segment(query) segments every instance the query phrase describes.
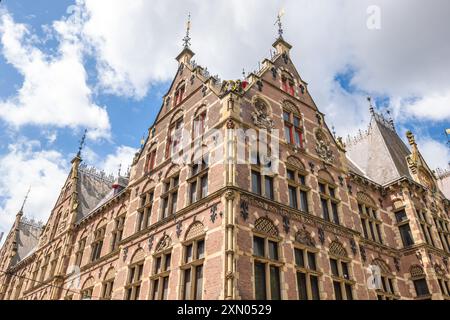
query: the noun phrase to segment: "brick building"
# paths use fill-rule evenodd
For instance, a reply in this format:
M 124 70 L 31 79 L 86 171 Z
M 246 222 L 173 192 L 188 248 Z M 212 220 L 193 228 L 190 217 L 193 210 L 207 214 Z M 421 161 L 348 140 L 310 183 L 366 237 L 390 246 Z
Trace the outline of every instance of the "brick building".
M 371 120 L 366 131 L 346 142 L 331 133 L 325 119 L 309 94 L 308 85 L 300 76 L 290 58 L 291 45 L 280 36 L 274 43 L 275 55 L 262 61 L 261 69 L 238 81 L 222 81 L 194 62 L 188 42 L 177 58 L 179 67 L 145 143 L 134 158 L 130 171 L 124 176 L 108 177 L 82 164 L 81 152 L 73 159 L 71 170 L 45 227 L 26 219 L 21 209 L 0 253 L 0 299 L 351 299 L 450 299 L 450 284 L 448 258 L 450 254 L 450 203 L 438 186 L 442 184 L 421 155 L 412 133 L 408 132 L 409 147 L 401 140 L 391 119 L 385 119 L 370 105 Z M 252 159 L 252 142 L 261 142 L 262 137 L 239 139 L 238 129 L 267 133 L 267 139 L 279 145 L 264 157 L 256 156 L 256 161 L 239 161 L 240 157 Z M 276 163 L 275 171 L 267 175 L 264 170 Z M 186 163 L 173 161 L 180 154 Z M 215 157 L 222 161 L 208 161 Z

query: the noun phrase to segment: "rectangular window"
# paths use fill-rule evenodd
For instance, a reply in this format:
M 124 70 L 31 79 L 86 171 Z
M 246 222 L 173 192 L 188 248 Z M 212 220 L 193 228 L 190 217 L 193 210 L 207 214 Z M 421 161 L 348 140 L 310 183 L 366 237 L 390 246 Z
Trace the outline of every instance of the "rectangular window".
M 414 286 L 418 297 L 425 296 L 429 295 L 430 294 L 426 280 L 426 279 L 423 278 L 423 279 L 414 280 Z
M 299 296 L 299 300 L 308 300 L 307 288 L 306 279 L 306 274 L 301 272 L 297 272 L 297 284 Z
M 281 295 L 280 276 L 280 272 L 279 267 L 275 266 L 270 266 L 270 279 L 271 299 L 274 300 L 281 300 Z
M 289 186 L 289 195 L 290 207 L 295 208 L 293 209 L 298 209 L 297 193 L 297 189 L 295 187 L 291 186 Z
M 205 243 L 204 239 L 200 239 L 192 242 L 184 246 L 184 265 L 181 266 L 181 269 L 184 269 L 183 274 L 183 289 L 182 287 L 183 296 L 182 298 L 186 300 L 202 300 L 203 284 L 203 260 L 205 256 Z
M 333 259 L 330 259 L 330 262 L 332 274 L 333 275 L 338 277 L 339 276 L 338 265 L 337 260 Z
M 324 219 L 330 221 L 329 211 L 328 207 L 328 203 L 326 199 L 322 198 L 321 201 L 323 216 Z
M 401 237 L 404 247 L 406 247 L 410 246 L 414 244 L 414 242 L 411 230 L 409 224 L 405 224 L 398 227 L 401 235 Z
M 266 264 L 262 263 L 255 262 L 254 266 L 255 278 L 255 299 L 258 300 L 266 300 L 266 282 L 265 265 Z
M 343 300 L 342 292 L 341 287 L 341 283 L 339 282 L 334 281 L 333 284 L 335 295 L 335 299 L 338 300 Z
M 303 190 L 300 191 L 301 208 L 300 206 L 301 211 L 305 212 L 309 212 L 308 207 L 308 201 L 307 192 Z
M 273 179 L 274 178 L 266 176 L 265 179 L 265 197 L 269 199 L 274 200 L 273 180 Z
M 253 171 L 252 172 L 252 192 L 260 195 L 262 194 L 261 181 L 261 177 L 259 172 Z
M 269 252 L 269 259 L 276 260 L 278 260 L 278 243 L 276 242 L 270 241 L 268 242 Z
M 265 239 L 263 238 L 258 237 L 254 237 L 254 243 L 253 241 L 254 247 L 254 255 L 260 257 L 265 257 L 265 250 L 264 245 L 265 247 Z
M 333 202 L 331 202 L 331 206 L 333 215 L 333 221 L 334 223 L 339 225 L 340 221 L 339 223 L 339 218 L 337 204 Z
M 397 223 L 401 223 L 402 222 L 408 220 L 408 218 L 406 214 L 405 210 L 401 210 L 401 211 L 395 213 L 396 218 L 397 222 Z

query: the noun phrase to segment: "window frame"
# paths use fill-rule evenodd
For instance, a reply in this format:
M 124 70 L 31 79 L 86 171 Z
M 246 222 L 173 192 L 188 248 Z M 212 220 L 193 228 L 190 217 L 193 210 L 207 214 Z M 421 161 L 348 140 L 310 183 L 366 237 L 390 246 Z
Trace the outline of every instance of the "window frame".
M 164 298 L 164 285 L 165 281 L 170 281 L 170 274 L 172 270 L 172 248 L 168 248 L 153 255 L 153 262 L 151 275 L 150 280 L 150 300 L 167 300 L 168 297 Z M 158 270 L 157 265 L 158 258 L 160 260 L 160 270 Z M 169 267 L 167 264 L 168 257 L 170 257 L 169 262 Z
M 322 212 L 321 216 L 324 220 L 332 223 L 337 225 L 341 225 L 341 216 L 340 218 L 341 210 L 340 206 L 342 201 L 336 196 L 339 194 L 339 189 L 337 185 L 329 181 L 319 178 L 318 181 L 318 191 L 321 204 Z M 324 212 L 323 201 L 325 201 L 327 206 L 326 208 L 328 213 L 328 219 L 325 217 Z M 325 185 L 324 194 L 321 189 L 321 185 Z M 334 213 L 333 206 L 334 204 L 336 208 L 336 213 Z M 330 189 L 334 190 L 332 196 Z
M 309 213 L 310 211 L 309 207 L 311 202 L 310 199 L 310 194 L 311 188 L 307 186 L 308 173 L 304 170 L 299 169 L 292 166 L 286 165 L 286 179 L 288 186 L 289 206 L 294 209 L 298 210 L 305 213 Z M 289 187 L 295 188 L 296 194 L 296 208 L 291 206 L 291 200 L 289 191 Z M 302 192 L 306 192 L 306 212 L 302 207 Z M 288 177 L 288 171 L 293 172 L 294 176 L 294 181 Z M 303 177 L 305 181 L 303 184 L 301 177 Z
M 141 260 L 128 266 L 128 271 L 126 284 L 124 288 L 125 294 L 125 300 L 131 301 L 138 300 L 141 294 L 142 279 L 145 260 Z
M 265 271 L 265 300 L 272 300 L 272 296 L 271 277 L 272 277 L 271 270 L 272 267 L 276 267 L 278 270 L 279 290 L 280 300 L 282 300 L 283 285 L 283 281 L 281 280 L 282 274 L 282 268 L 284 264 L 282 260 L 281 239 L 276 237 L 275 237 L 255 231 L 253 231 L 252 238 L 252 249 L 253 271 L 253 292 L 256 299 L 256 287 L 255 270 L 256 264 L 260 264 L 264 265 Z M 254 245 L 255 237 L 262 239 L 264 239 L 264 256 L 259 256 L 255 255 L 255 250 Z M 277 260 L 270 258 L 269 242 L 276 243 L 277 247 Z
M 317 254 L 321 251 L 316 248 L 314 248 L 296 243 L 294 246 L 294 263 L 297 283 L 296 284 L 298 299 L 302 301 L 298 283 L 298 279 L 299 273 L 305 274 L 306 288 L 306 300 L 316 300 L 313 296 L 311 277 L 316 277 L 318 282 L 318 290 L 319 300 L 321 300 L 321 294 L 320 285 L 321 279 L 320 279 L 323 274 L 319 269 L 317 264 L 318 259 Z M 296 259 L 296 250 L 301 251 L 303 259 L 303 266 L 298 265 Z M 315 269 L 311 268 L 309 264 L 309 254 L 313 254 L 315 261 Z
M 202 300 L 204 295 L 203 295 L 205 279 L 204 274 L 204 266 L 206 255 L 206 239 L 205 234 L 203 234 L 183 242 L 182 245 L 182 262 L 180 266 L 180 299 L 185 300 Z M 197 273 L 199 268 L 201 268 L 202 274 L 202 280 L 200 292 L 202 293 L 200 299 L 197 294 L 198 292 L 198 283 Z M 186 275 L 189 271 L 190 279 L 189 297 L 186 299 Z M 204 256 L 200 257 L 198 251 L 198 244 L 203 242 L 203 255 Z M 187 255 L 187 249 L 192 246 L 191 256 L 191 260 L 188 260 Z
M 339 283 L 340 289 L 340 293 L 342 297 L 341 301 L 342 300 L 355 300 L 354 289 L 354 285 L 356 284 L 356 280 L 352 280 L 352 272 L 353 272 L 350 258 L 346 258 L 330 254 L 329 253 L 330 275 L 332 280 L 334 296 L 337 301 L 335 287 L 334 288 L 335 283 Z M 331 265 L 331 260 L 335 260 L 337 264 L 337 270 L 338 274 L 336 275 L 333 274 L 333 269 Z M 345 278 L 343 264 L 345 264 L 347 268 L 348 274 L 348 278 L 349 279 Z M 351 299 L 348 299 L 347 294 L 347 286 L 349 286 L 351 290 Z
M 180 172 L 174 174 L 163 182 L 163 192 L 160 197 L 161 201 L 161 208 L 159 217 L 159 221 L 162 221 L 171 217 L 177 212 L 179 193 L 178 193 L 180 185 Z M 175 212 L 173 212 L 174 198 L 176 199 L 176 203 Z M 165 212 L 166 202 L 167 204 L 167 215 Z M 176 185 L 175 185 L 174 181 L 178 181 Z M 164 192 L 165 187 L 168 189 Z

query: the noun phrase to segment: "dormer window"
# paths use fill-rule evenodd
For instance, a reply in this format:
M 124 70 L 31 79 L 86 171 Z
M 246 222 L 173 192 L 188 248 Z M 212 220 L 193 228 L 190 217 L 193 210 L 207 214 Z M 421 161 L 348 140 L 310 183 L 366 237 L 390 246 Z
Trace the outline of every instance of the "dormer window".
M 183 101 L 185 92 L 185 85 L 183 84 L 176 90 L 175 95 L 175 106 L 177 106 Z
M 283 91 L 284 91 L 289 94 L 293 96 L 295 95 L 294 81 L 291 79 L 285 76 L 283 76 L 282 79 L 282 87 Z
M 145 166 L 145 173 L 149 173 L 150 172 L 154 169 L 155 165 L 156 157 L 156 150 L 153 150 L 147 154 Z

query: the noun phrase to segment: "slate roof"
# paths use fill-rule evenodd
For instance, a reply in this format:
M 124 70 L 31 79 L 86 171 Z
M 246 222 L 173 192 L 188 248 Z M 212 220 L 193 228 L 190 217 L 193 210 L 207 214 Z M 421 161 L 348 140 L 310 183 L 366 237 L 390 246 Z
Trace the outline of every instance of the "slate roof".
M 92 211 L 102 202 L 104 203 L 112 197 L 111 195 L 113 180 L 101 173 L 100 173 L 93 169 L 82 168 L 80 167 L 78 176 L 79 178 L 77 188 L 79 204 L 76 222 L 78 222 L 87 216 Z
M 21 261 L 30 255 L 34 251 L 38 244 L 40 235 L 42 230 L 42 225 L 33 222 L 23 218 L 19 223 L 18 233 L 16 235 L 17 254 L 13 258 L 10 265 L 14 265 Z
M 367 177 L 376 182 L 382 185 L 388 183 L 404 176 L 411 178 L 406 158 L 411 152 L 398 135 L 392 123 L 375 113 L 372 117 L 368 130 L 364 133 L 362 133 L 356 138 L 347 141 L 347 157 L 352 160 L 349 162 L 350 170 L 360 175 Z

